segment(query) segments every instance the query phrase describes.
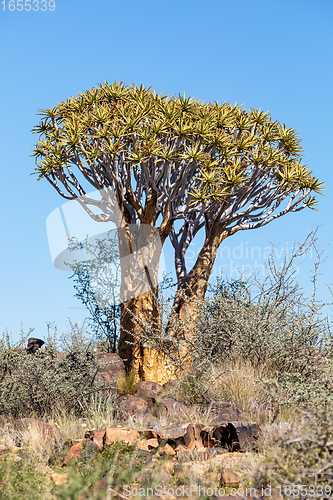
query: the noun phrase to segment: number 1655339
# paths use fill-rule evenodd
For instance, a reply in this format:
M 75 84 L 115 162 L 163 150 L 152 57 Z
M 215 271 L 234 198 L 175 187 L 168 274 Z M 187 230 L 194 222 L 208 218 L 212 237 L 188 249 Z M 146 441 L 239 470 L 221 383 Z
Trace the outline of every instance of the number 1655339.
M 20 12 L 21 11 L 55 11 L 55 1 L 51 0 L 47 1 L 48 0 L 1 0 L 1 4 L 3 7 L 2 11 L 12 11 L 10 12 L 16 11 Z

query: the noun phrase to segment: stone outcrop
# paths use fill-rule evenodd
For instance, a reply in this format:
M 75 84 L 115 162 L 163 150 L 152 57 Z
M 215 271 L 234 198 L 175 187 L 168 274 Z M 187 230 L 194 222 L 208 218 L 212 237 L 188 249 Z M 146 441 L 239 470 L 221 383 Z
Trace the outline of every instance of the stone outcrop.
M 64 465 L 69 465 L 71 461 L 82 459 L 84 454 L 85 459 L 91 459 L 93 456 L 93 452 L 98 449 L 97 445 L 89 439 L 82 439 L 77 443 L 70 447 L 70 449 L 66 456 L 64 460 Z
M 220 416 L 225 420 L 215 425 L 206 425 L 196 422 L 185 422 L 179 419 L 177 423 L 162 425 L 158 419 L 151 414 L 156 407 L 150 409 L 145 399 L 156 396 L 157 400 L 155 404 L 161 403 L 165 404 L 165 398 L 158 399 L 163 393 L 158 385 L 154 386 L 150 382 L 140 385 L 136 393 L 142 396 L 123 396 L 118 398 L 118 407 L 123 407 L 123 411 L 132 411 L 132 417 L 139 416 L 153 418 L 154 426 L 135 430 L 128 427 L 109 427 L 87 430 L 81 438 L 70 440 L 63 445 L 67 451 L 62 463 L 64 473 L 48 471 L 55 485 L 64 485 L 68 479 L 66 472 L 66 467 L 71 467 L 74 461 L 82 461 L 86 464 L 90 459 L 92 464 L 95 456 L 117 442 L 122 442 L 135 448 L 133 453 L 138 455 L 143 472 L 156 470 L 153 468 L 162 463 L 171 465 L 166 472 L 166 477 L 170 474 L 169 470 L 178 470 L 182 467 L 191 467 L 196 464 L 205 470 L 204 475 L 209 474 L 208 469 L 209 464 L 215 461 L 220 467 L 217 472 L 217 484 L 225 488 L 237 487 L 241 484 L 239 475 L 233 470 L 225 459 L 237 453 L 255 450 L 260 433 L 260 427 L 254 422 L 227 421 L 232 414 L 224 409 Z M 61 431 L 57 426 L 33 419 L 24 418 L 14 421 L 13 427 L 19 438 L 27 430 L 37 429 L 43 439 L 57 443 L 62 438 Z M 109 476 L 104 476 L 94 487 L 94 492 L 104 491 L 110 483 Z M 170 412 L 167 417 L 178 417 L 176 402 L 172 401 L 166 405 Z M 25 458 L 24 451 L 19 447 L 14 450 L 16 462 Z M 3 444 L 0 448 L 0 455 L 4 455 L 9 452 L 9 448 Z M 247 497 L 253 500 L 261 495 Z M 91 498 L 88 494 L 82 498 Z
M 143 399 L 137 396 L 131 395 L 125 395 L 127 396 L 122 396 L 118 398 L 116 402 L 117 408 L 116 412 L 118 417 L 123 420 L 128 418 L 128 416 L 132 416 L 138 418 L 149 412 L 148 411 L 148 403 Z
M 126 428 L 107 428 L 105 431 L 105 435 L 103 441 L 104 446 L 112 444 L 117 441 L 122 441 L 132 446 L 136 444 L 139 440 L 140 436 L 138 431 L 132 429 Z
M 28 341 L 27 352 L 31 354 L 36 352 L 40 347 L 46 343 L 43 340 L 35 338 L 29 338 Z
M 170 454 L 173 455 L 196 451 L 201 453 L 204 452 L 210 455 L 214 452 L 240 451 L 242 452 L 256 448 L 256 444 L 260 434 L 260 427 L 255 423 L 243 423 L 235 422 L 224 423 L 214 426 L 207 426 L 197 423 L 183 422 L 177 425 L 165 427 L 160 425 L 153 429 L 142 429 L 135 431 L 128 428 L 109 428 L 90 431 L 86 431 L 85 435 L 85 439 L 90 439 L 99 450 L 116 441 L 123 441 L 131 445 L 138 443 L 140 448 L 149 451 L 153 448 L 170 450 L 167 445 L 177 452 Z
M 143 399 L 147 402 L 150 409 L 155 406 L 159 396 L 163 394 L 164 390 L 163 386 L 155 382 L 147 381 L 142 381 L 137 384 L 136 389 L 134 395 L 139 397 Z
M 191 411 L 185 404 L 177 402 L 177 401 L 165 398 L 157 398 L 156 402 L 152 411 L 153 415 L 159 418 L 166 416 L 171 416 L 171 415 L 175 416 L 184 417 L 186 414 L 188 417 Z
M 255 423 L 226 422 L 213 426 L 206 426 L 201 429 L 201 437 L 205 447 L 209 448 L 218 447 L 224 447 L 232 451 L 245 451 L 256 448 L 256 443 L 260 434 L 260 427 Z
M 112 382 L 115 378 L 117 379 L 121 376 L 125 375 L 125 366 L 123 361 L 117 353 L 100 352 L 96 354 L 97 362 L 99 366 L 99 377 L 102 381 L 107 382 Z

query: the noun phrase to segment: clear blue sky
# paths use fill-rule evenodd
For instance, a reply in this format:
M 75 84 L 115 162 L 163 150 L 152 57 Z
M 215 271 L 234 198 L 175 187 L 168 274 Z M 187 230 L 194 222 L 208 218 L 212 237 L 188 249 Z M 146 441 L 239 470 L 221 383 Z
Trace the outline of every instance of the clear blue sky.
M 0 10 L 1 64 L 0 97 L 1 232 L 0 259 L 1 294 L 0 307 L 0 331 L 7 329 L 18 340 L 21 320 L 25 331 L 35 326 L 34 336 L 43 338 L 46 333 L 46 322 L 56 322 L 60 331 L 66 331 L 66 317 L 81 321 L 86 314 L 73 294 L 74 290 L 68 274 L 53 267 L 48 246 L 45 223 L 47 215 L 64 202 L 47 181 L 35 182 L 33 158 L 29 157 L 36 138 L 30 131 L 39 120 L 36 114 L 39 108 L 50 107 L 103 81 L 143 84 L 170 95 L 185 91 L 187 95 L 208 101 L 227 101 L 270 111 L 275 119 L 297 129 L 302 138 L 305 151 L 304 161 L 326 185 L 325 196 L 319 196 L 319 211 L 304 210 L 295 214 L 289 214 L 260 229 L 240 232 L 224 243 L 231 253 L 218 258 L 217 266 L 226 265 L 225 271 L 233 273 L 236 265 L 254 265 L 254 261 L 246 257 L 245 248 L 259 247 L 263 256 L 270 241 L 280 244 L 282 249 L 305 237 L 314 225 L 320 225 L 320 241 L 323 246 L 331 240 L 333 231 L 332 164 L 333 71 L 332 67 L 333 41 L 333 4 L 331 0 L 228 1 L 224 0 L 165 0 L 149 0 L 118 2 L 107 0 L 56 0 L 54 12 L 10 12 L 6 1 L 6 11 Z M 324 282 L 332 283 L 332 265 L 333 249 L 328 250 L 318 294 L 325 300 L 329 299 Z

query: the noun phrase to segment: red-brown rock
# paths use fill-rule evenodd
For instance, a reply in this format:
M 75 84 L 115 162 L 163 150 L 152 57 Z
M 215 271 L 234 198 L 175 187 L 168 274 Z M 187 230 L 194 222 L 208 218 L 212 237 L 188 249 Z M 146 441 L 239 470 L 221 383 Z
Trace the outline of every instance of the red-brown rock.
M 160 425 L 160 423 L 159 419 L 149 413 L 145 413 L 140 419 L 140 422 L 142 426 L 144 426 L 148 428 L 154 428 L 159 425 Z
M 79 460 L 83 458 L 84 455 L 87 458 L 92 458 L 94 450 L 98 450 L 98 448 L 91 440 L 87 439 L 82 439 L 79 443 L 71 447 L 64 460 L 64 464 L 68 465 L 71 461 L 75 460 Z
M 155 382 L 149 381 L 142 381 L 137 384 L 135 395 L 143 399 L 148 403 L 148 407 L 151 408 L 156 404 L 156 398 L 164 392 L 164 387 L 159 384 Z
M 120 418 L 125 419 L 130 415 L 138 417 L 142 416 L 148 412 L 148 403 L 143 399 L 137 396 L 131 395 L 125 395 L 127 396 L 122 396 L 117 399 L 117 412 Z
M 158 399 L 155 406 L 152 410 L 152 414 L 159 418 L 163 416 L 184 416 L 184 414 L 188 414 L 191 410 L 185 405 L 176 401 L 164 398 L 161 399 Z
M 145 438 L 146 439 L 153 439 L 157 438 L 157 433 L 154 429 L 148 428 L 146 429 L 139 429 L 138 431 L 141 439 Z
M 203 426 L 203 425 L 199 424 L 195 423 L 197 424 L 190 424 L 188 425 L 186 434 L 184 435 L 184 439 L 185 445 L 190 451 L 194 450 L 196 448 L 201 448 L 203 444 L 202 442 L 201 435 L 201 430 Z
M 123 361 L 117 353 L 100 352 L 96 354 L 97 361 L 99 368 L 99 379 L 104 381 L 109 382 L 113 381 L 123 375 L 125 375 L 125 366 Z
M 219 410 L 217 417 L 217 421 L 220 423 L 225 422 L 237 422 L 242 420 L 242 415 L 241 411 L 237 408 L 233 406 L 229 406 Z
M 187 450 L 192 451 L 196 448 L 202 448 L 201 430 L 203 426 L 200 424 L 196 424 L 184 423 L 177 426 L 171 427 L 162 427 L 162 426 L 157 429 L 157 433 L 160 443 L 167 443 L 173 445 L 180 445 L 185 446 Z
M 157 438 L 151 438 L 153 439 L 143 440 L 139 441 L 137 446 L 138 446 L 139 449 L 146 451 L 150 451 L 153 449 L 157 448 L 159 445 Z
M 105 428 L 103 429 L 98 429 L 90 430 L 86 431 L 85 436 L 86 439 L 90 439 L 97 447 L 100 451 L 101 450 L 103 449 L 105 437 L 106 430 Z
M 137 431 L 127 428 L 106 428 L 105 436 L 104 441 L 104 446 L 113 444 L 115 442 L 119 441 L 123 441 L 128 444 L 133 446 L 140 439 L 140 435 Z
M 260 434 L 260 427 L 255 423 L 249 423 L 230 422 L 226 423 L 222 423 L 215 426 L 206 426 L 201 429 L 201 438 L 205 446 L 210 447 L 220 447 L 227 448 L 232 451 L 246 451 L 255 448 Z
M 167 442 L 164 446 L 160 446 L 156 454 L 156 456 L 160 457 L 167 456 L 172 457 L 176 455 L 176 452 Z

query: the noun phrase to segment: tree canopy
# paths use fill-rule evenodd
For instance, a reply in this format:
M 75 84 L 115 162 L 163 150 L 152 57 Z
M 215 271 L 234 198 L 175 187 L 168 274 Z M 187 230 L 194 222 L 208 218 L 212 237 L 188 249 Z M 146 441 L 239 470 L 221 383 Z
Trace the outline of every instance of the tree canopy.
M 204 226 L 207 236 L 213 221 L 220 220 L 229 234 L 238 230 L 259 227 L 284 214 L 307 207 L 314 208 L 316 202 L 313 194 L 322 191 L 322 184 L 301 161 L 301 141 L 295 130 L 273 120 L 269 113 L 253 109 L 246 111 L 236 104 L 205 103 L 181 95 L 170 97 L 160 95 L 148 88 L 114 82 L 110 85 L 106 83 L 60 103 L 53 108 L 41 111 L 42 121 L 32 130 L 40 135 L 34 153 L 36 159 L 38 179 L 45 177 L 66 200 L 81 197 L 83 206 L 95 220 L 114 220 L 115 198 L 109 196 L 111 190 L 115 197 L 125 223 L 159 225 L 162 242 L 171 231 L 171 239 L 176 251 L 178 276 L 184 273 L 182 257 L 197 232 Z M 102 193 L 100 203 L 86 196 L 88 184 Z M 182 228 L 177 233 L 173 225 L 176 220 L 183 220 Z M 100 212 L 96 214 L 92 206 L 99 206 Z

